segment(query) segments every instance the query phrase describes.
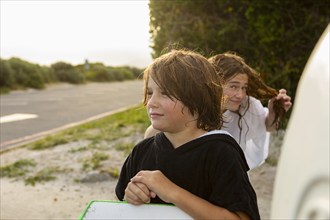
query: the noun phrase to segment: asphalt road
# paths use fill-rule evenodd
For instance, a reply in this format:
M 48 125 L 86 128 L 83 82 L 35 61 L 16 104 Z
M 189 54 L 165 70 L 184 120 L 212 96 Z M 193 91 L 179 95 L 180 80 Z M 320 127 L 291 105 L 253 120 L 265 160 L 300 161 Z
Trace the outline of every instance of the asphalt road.
M 36 90 L 30 89 L 26 91 L 15 91 L 5 95 L 0 95 L 0 102 L 1 118 L 3 119 L 7 116 L 20 113 L 23 114 L 33 114 L 37 117 L 28 119 L 8 122 L 0 124 L 0 149 L 2 150 L 34 140 L 47 134 L 80 124 L 115 112 L 142 102 L 143 94 L 143 81 L 139 80 L 130 81 L 107 83 L 90 83 L 83 85 L 61 84 L 51 86 L 44 90 Z

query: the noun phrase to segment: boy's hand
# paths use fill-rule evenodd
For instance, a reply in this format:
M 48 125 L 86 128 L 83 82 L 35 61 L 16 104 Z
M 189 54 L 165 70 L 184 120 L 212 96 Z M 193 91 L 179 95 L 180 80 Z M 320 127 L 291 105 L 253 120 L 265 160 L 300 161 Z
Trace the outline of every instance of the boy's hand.
M 172 203 L 171 195 L 176 192 L 176 190 L 178 186 L 168 179 L 161 171 L 157 170 L 153 171 L 141 171 L 134 176 L 131 180 L 131 182 L 136 183 L 140 183 L 146 186 L 147 186 L 151 193 L 149 194 L 153 197 L 157 195 L 157 196 L 165 202 Z
M 135 183 L 131 181 L 132 182 L 129 182 L 125 190 L 125 194 L 124 198 L 127 202 L 132 204 L 134 205 L 138 205 L 146 203 L 149 203 L 151 197 L 155 197 L 155 194 L 150 192 L 150 191 L 146 185 L 142 183 Z

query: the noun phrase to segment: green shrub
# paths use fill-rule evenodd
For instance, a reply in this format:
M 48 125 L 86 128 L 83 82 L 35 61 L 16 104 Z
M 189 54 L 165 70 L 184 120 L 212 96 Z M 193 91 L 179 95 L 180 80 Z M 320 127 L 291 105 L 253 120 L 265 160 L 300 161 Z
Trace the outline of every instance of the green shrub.
M 134 76 L 134 78 L 138 79 L 142 79 L 143 75 L 143 69 L 141 69 L 134 67 L 127 67 L 130 68 Z
M 58 80 L 55 74 L 53 69 L 47 66 L 41 66 L 40 69 L 41 75 L 43 76 L 45 84 L 46 83 L 50 83 L 57 82 Z
M 71 83 L 76 84 L 83 83 L 85 80 L 82 72 L 81 72 L 73 66 L 70 64 L 63 62 L 58 62 L 56 63 L 51 65 L 51 67 L 53 70 L 56 77 L 59 81 Z
M 8 64 L 9 64 L 12 71 L 13 80 L 15 84 L 11 88 L 20 87 L 26 88 L 27 87 L 33 88 L 40 89 L 44 88 L 44 81 L 43 77 L 41 73 L 40 66 L 35 64 L 30 63 L 22 60 L 18 58 L 12 58 L 8 60 Z
M 107 66 L 101 63 L 93 63 L 89 64 L 87 60 L 85 64 L 81 64 L 74 66 L 68 63 L 60 62 L 55 63 L 50 66 L 43 66 L 36 64 L 30 63 L 19 58 L 13 57 L 12 59 L 6 60 L 0 58 L 1 63 L 0 90 L 1 94 L 8 93 L 10 90 L 30 88 L 43 89 L 46 84 L 57 82 L 65 82 L 75 84 L 80 84 L 86 81 L 102 82 L 121 81 L 141 78 L 143 70 L 138 68 L 126 66 L 115 67 Z
M 95 67 L 97 68 L 93 68 L 90 72 L 89 70 L 89 76 L 91 77 L 87 78 L 91 81 L 101 82 L 105 82 L 114 81 L 114 77 L 113 76 L 110 72 L 107 67 Z
M 14 73 L 8 61 L 1 59 L 0 60 L 0 80 L 0 87 L 13 88 L 13 87 L 15 83 L 14 77 Z

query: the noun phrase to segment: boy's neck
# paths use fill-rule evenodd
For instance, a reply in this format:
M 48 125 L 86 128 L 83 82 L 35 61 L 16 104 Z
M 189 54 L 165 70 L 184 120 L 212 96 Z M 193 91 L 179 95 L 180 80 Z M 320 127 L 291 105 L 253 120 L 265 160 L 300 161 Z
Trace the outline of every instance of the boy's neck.
M 195 129 L 187 129 L 181 132 L 175 133 L 164 132 L 164 133 L 167 138 L 172 144 L 174 148 L 177 148 L 188 142 L 201 136 L 206 133 L 208 132 L 206 131 L 201 129 L 197 129 L 197 128 Z

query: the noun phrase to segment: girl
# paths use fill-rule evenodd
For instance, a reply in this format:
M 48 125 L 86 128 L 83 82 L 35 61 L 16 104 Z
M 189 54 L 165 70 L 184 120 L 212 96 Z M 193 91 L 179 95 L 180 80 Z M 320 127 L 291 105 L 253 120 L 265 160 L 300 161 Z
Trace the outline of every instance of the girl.
M 239 144 L 243 150 L 250 169 L 252 169 L 262 164 L 268 155 L 269 143 L 269 132 L 276 130 L 286 111 L 288 111 L 292 105 L 290 97 L 286 94 L 286 90 L 282 89 L 278 92 L 264 83 L 258 73 L 244 62 L 243 58 L 228 52 L 229 53 L 219 54 L 208 59 L 215 67 L 221 80 L 222 80 L 224 85 L 225 111 L 223 115 L 224 119 L 223 129 L 229 132 Z M 268 108 L 264 107 L 260 102 L 268 99 Z

